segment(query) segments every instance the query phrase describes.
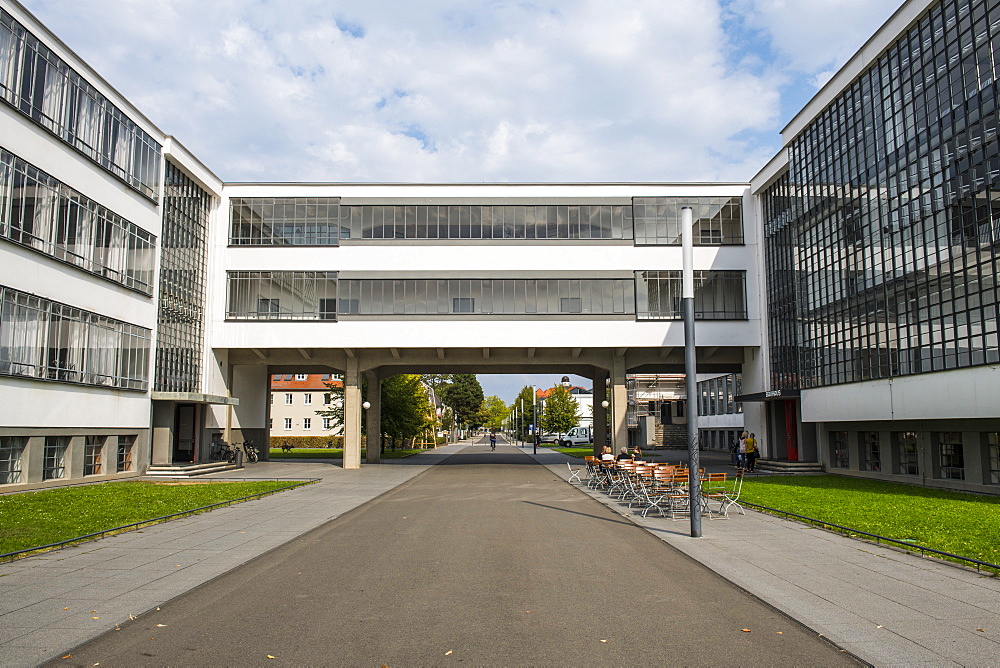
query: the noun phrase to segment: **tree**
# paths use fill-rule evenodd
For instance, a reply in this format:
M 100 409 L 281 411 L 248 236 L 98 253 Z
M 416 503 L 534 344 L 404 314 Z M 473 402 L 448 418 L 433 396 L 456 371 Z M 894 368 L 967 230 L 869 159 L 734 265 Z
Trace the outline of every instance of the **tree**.
M 334 379 L 323 383 L 328 389 L 329 401 L 324 400 L 324 408 L 315 411 L 315 413 L 325 419 L 323 428 L 328 431 L 333 432 L 341 428 L 344 424 L 345 419 L 344 400 L 344 385 L 342 380 L 338 379 Z
M 432 412 L 425 388 L 420 381 L 420 376 L 415 374 L 400 374 L 383 380 L 381 386 L 381 428 L 383 433 L 392 437 L 394 448 L 396 438 L 405 439 L 415 437 L 432 423 Z
M 440 398 L 442 389 L 452 383 L 454 374 L 421 374 L 421 381 L 433 390 Z
M 479 411 L 485 398 L 481 385 L 474 374 L 454 374 L 452 378 L 453 382 L 449 385 L 443 387 L 440 395 L 443 401 L 454 410 L 455 416 L 458 422 L 473 425 L 477 422 Z
M 490 429 L 500 429 L 509 412 L 508 407 L 501 398 L 495 395 L 491 395 L 484 400 L 483 407 L 483 411 L 485 415 L 485 426 Z
M 578 405 L 566 387 L 557 386 L 551 390 L 544 406 L 542 421 L 545 431 L 559 433 L 564 433 L 579 423 Z
M 524 386 L 509 408 L 509 413 L 514 432 L 522 439 L 526 439 L 529 433 L 531 425 L 535 423 L 535 396 L 533 388 L 529 386 Z

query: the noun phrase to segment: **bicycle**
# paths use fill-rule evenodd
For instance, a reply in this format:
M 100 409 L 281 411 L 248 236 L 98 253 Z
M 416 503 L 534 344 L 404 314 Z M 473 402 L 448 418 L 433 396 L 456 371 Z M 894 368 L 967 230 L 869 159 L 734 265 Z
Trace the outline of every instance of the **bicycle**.
M 209 459 L 215 461 L 222 461 L 227 459 L 232 451 L 231 446 L 226 442 L 222 440 L 217 440 L 212 442 L 212 446 L 209 455 Z
M 254 446 L 252 441 L 245 441 L 241 444 L 243 449 L 247 460 L 252 463 L 256 463 L 259 459 L 259 455 L 256 448 Z

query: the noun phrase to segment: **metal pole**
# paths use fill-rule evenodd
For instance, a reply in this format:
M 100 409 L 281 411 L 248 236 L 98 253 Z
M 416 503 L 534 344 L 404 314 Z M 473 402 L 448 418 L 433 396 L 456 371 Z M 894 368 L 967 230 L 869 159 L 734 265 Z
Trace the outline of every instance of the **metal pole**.
M 698 415 L 695 326 L 693 259 L 693 210 L 690 206 L 681 208 L 682 246 L 682 298 L 685 346 L 685 379 L 687 411 L 687 438 L 689 454 L 689 480 L 690 536 L 695 537 L 702 537 L 701 511 L 700 455 L 698 437 Z
M 533 454 L 537 454 L 537 445 L 539 440 L 538 429 L 538 412 L 537 408 L 538 402 L 537 395 L 533 385 L 532 388 L 533 403 L 532 422 L 532 430 Z

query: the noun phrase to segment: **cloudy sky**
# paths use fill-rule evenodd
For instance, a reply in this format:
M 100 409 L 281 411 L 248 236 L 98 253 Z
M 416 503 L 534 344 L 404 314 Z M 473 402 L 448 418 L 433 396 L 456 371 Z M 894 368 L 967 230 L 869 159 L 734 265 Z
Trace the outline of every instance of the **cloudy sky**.
M 167 133 L 174 135 L 225 181 L 389 181 L 393 182 L 574 181 L 746 181 L 779 149 L 779 130 L 830 75 L 890 16 L 901 0 L 278 0 L 21 0 L 33 13 Z
M 174 135 L 224 181 L 454 182 L 691 181 L 747 181 L 779 150 L 779 131 L 818 89 L 894 11 L 902 0 L 134 0 L 21 0 L 32 12 L 165 132 Z M 551 386 L 559 378 L 483 376 L 484 389 L 510 400 L 524 384 Z

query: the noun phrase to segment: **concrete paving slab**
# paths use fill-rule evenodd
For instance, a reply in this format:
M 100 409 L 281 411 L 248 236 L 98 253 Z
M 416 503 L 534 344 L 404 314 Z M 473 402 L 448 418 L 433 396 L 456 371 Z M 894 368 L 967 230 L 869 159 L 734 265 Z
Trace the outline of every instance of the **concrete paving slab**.
M 968 630 L 974 624 L 1000 625 L 1000 578 L 990 578 L 944 562 L 858 540 L 791 521 L 748 510 L 746 515 L 731 513 L 730 521 L 702 521 L 703 537 L 695 539 L 668 520 L 639 518 L 605 495 L 574 483 L 580 489 L 774 606 L 831 638 L 834 642 L 874 665 L 998 665 L 1000 660 L 997 644 L 983 633 Z M 565 481 L 565 456 L 549 451 L 535 458 Z

